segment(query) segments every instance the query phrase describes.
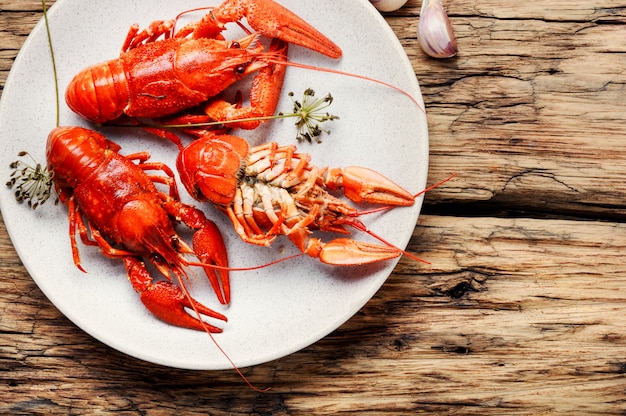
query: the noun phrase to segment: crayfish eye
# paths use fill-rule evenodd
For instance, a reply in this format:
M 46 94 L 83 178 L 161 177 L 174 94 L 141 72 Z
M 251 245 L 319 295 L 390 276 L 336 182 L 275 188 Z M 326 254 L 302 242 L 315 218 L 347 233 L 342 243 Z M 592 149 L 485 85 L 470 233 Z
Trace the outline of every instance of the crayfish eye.
M 230 47 L 232 49 L 240 49 L 241 47 L 240 43 L 236 41 L 232 41 L 234 42 L 231 42 Z
M 176 236 L 172 236 L 170 240 L 171 245 L 174 250 L 179 251 L 180 249 L 180 239 Z
M 159 255 L 161 254 L 155 253 L 151 253 L 150 258 L 151 256 L 152 261 L 156 263 L 162 263 L 165 261 L 163 257 L 163 256 Z
M 246 66 L 242 64 L 235 67 L 235 72 L 239 74 L 244 74 L 245 70 L 246 70 Z

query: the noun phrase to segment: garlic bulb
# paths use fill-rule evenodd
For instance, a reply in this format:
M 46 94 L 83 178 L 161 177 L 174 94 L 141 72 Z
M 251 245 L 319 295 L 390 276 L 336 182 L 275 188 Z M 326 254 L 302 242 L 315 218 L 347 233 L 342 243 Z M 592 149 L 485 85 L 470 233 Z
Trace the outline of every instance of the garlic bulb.
M 423 51 L 430 56 L 437 58 L 447 58 L 455 56 L 458 50 L 456 41 L 450 21 L 442 4 L 442 0 L 423 0 L 420 16 L 418 23 L 418 42 Z
M 374 7 L 380 11 L 386 12 L 393 11 L 400 9 L 408 0 L 370 0 Z

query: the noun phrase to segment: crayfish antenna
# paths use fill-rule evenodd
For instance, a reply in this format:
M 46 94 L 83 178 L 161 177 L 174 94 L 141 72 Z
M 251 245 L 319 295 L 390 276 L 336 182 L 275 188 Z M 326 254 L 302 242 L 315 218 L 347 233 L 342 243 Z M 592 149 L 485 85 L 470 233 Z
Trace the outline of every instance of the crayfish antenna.
M 252 390 L 260 393 L 264 393 L 270 390 L 270 388 L 260 389 L 262 388 L 257 387 L 247 378 L 217 341 L 213 335 L 208 324 L 202 319 L 201 312 L 199 311 L 184 282 L 180 281 L 180 286 L 185 296 L 189 301 L 192 309 L 199 320 L 202 327 L 216 347 L 227 360 L 234 370 L 240 377 Z
M 217 270 L 236 271 L 249 271 L 261 269 L 268 267 L 303 256 L 304 256 L 304 253 L 299 253 L 285 257 L 260 265 L 251 266 L 245 267 L 238 267 L 222 266 L 214 264 L 210 264 L 201 262 L 186 262 L 187 265 L 192 266 L 197 266 L 207 268 L 212 268 Z
M 420 258 L 396 246 L 392 243 L 385 239 L 381 236 L 375 233 L 369 229 L 361 222 L 357 220 L 358 221 L 349 222 L 347 223 L 360 231 L 364 232 L 391 248 L 396 249 L 400 253 L 409 257 L 416 261 L 426 264 L 432 264 L 428 261 Z
M 393 84 L 367 76 L 348 72 L 334 69 L 314 66 L 291 61 L 284 61 L 271 59 L 267 59 L 265 62 L 275 64 L 281 64 L 293 67 L 334 74 L 355 78 L 379 84 L 397 91 L 406 96 L 418 107 L 421 112 L 425 114 L 425 110 L 415 97 L 405 90 Z
M 262 389 L 254 385 L 241 371 L 223 348 L 219 344 L 213 335 L 210 326 L 201 318 L 201 311 L 199 311 L 184 282 L 179 278 L 180 286 L 185 296 L 190 302 L 190 306 L 199 320 L 202 327 L 216 347 L 227 360 L 235 371 L 240 377 L 252 390 L 261 393 L 267 393 L 271 388 Z M 215 264 L 211 264 L 200 262 L 186 261 L 185 264 L 189 266 L 196 266 L 205 268 L 212 268 L 217 270 L 236 271 L 246 271 L 259 269 L 267 267 L 290 260 L 305 255 L 302 253 L 297 254 L 286 257 L 261 265 L 246 267 L 236 267 L 222 266 Z
M 449 181 L 453 179 L 457 174 L 458 173 L 453 173 L 453 174 L 449 176 L 449 177 L 434 184 L 415 194 L 413 196 L 414 199 L 422 195 L 431 190 L 436 188 Z
M 355 219 L 350 221 L 346 221 L 346 224 L 351 226 L 361 231 L 366 233 L 387 246 L 393 249 L 397 250 L 397 252 L 407 256 L 419 262 L 426 264 L 431 264 L 431 263 L 412 254 L 398 247 L 381 236 L 366 227 L 361 221 Z
M 415 199 L 429 191 L 438 187 L 454 178 L 458 173 L 454 173 L 447 178 L 422 190 L 412 196 L 413 199 Z M 388 210 L 398 207 L 393 205 L 386 205 L 384 206 L 378 207 L 367 210 L 358 211 L 354 216 L 360 216 L 368 214 L 371 214 Z
M 349 221 L 348 224 L 361 231 L 365 232 L 379 241 L 391 247 L 395 248 L 403 254 L 417 261 L 427 264 L 431 264 L 431 263 L 395 246 L 391 243 L 367 228 L 361 221 L 355 220 L 353 221 Z M 415 199 L 429 191 L 440 186 L 445 183 L 453 179 L 457 175 L 454 173 L 447 178 L 436 183 L 413 195 L 413 199 Z M 368 210 L 358 211 L 354 216 L 360 216 L 389 210 L 398 207 L 393 205 L 386 205 L 384 206 L 375 208 Z

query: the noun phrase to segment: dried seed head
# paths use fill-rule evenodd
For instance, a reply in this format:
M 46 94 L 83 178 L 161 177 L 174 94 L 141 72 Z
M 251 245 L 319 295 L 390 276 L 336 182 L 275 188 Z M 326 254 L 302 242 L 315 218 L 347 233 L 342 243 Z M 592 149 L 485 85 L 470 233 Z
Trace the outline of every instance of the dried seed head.
M 315 97 L 315 91 L 308 87 L 304 92 L 302 102 L 293 99 L 294 94 L 292 91 L 288 94 L 291 98 L 293 103 L 293 113 L 286 116 L 296 116 L 297 140 L 300 142 L 307 140 L 310 144 L 314 141 L 320 144 L 322 133 L 330 134 L 329 130 L 320 128 L 319 124 L 328 121 L 339 119 L 339 117 L 332 115 L 327 112 L 323 111 L 332 103 L 333 99 L 330 93 L 320 99 Z
M 14 194 L 16 199 L 20 203 L 26 201 L 29 206 L 34 209 L 45 203 L 54 192 L 53 187 L 53 174 L 47 168 L 36 162 L 28 152 L 22 151 L 17 154 L 21 157 L 27 156 L 35 166 L 21 160 L 14 161 L 9 166 L 13 171 L 10 176 L 10 180 L 5 184 L 10 188 L 15 188 Z M 58 203 L 58 197 L 54 203 Z

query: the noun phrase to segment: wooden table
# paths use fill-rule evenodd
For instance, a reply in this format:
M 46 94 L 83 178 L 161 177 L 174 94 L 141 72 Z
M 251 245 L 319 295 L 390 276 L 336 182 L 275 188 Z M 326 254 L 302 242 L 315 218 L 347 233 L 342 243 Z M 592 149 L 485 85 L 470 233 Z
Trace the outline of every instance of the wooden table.
M 447 0 L 447 6 L 458 40 L 460 55 L 452 60 L 429 60 L 418 47 L 416 32 L 420 1 L 410 0 L 402 10 L 385 15 L 410 58 L 422 88 L 428 114 L 431 145 L 430 184 L 457 172 L 455 179 L 429 193 L 408 250 L 432 262 L 429 267 L 403 258 L 382 289 L 356 316 L 325 339 L 293 355 L 243 371 L 257 385 L 272 387 L 265 395 L 249 390 L 233 371 L 198 372 L 169 369 L 130 358 L 92 339 L 61 315 L 39 290 L 23 267 L 2 224 L 0 236 L 0 414 L 81 414 L 110 411 L 141 414 L 296 415 L 349 413 L 358 414 L 624 414 L 626 410 L 626 272 L 626 204 L 626 4 L 619 0 L 541 0 L 523 3 L 501 0 Z M 39 0 L 0 0 L 0 82 L 3 86 L 14 57 L 41 14 Z

